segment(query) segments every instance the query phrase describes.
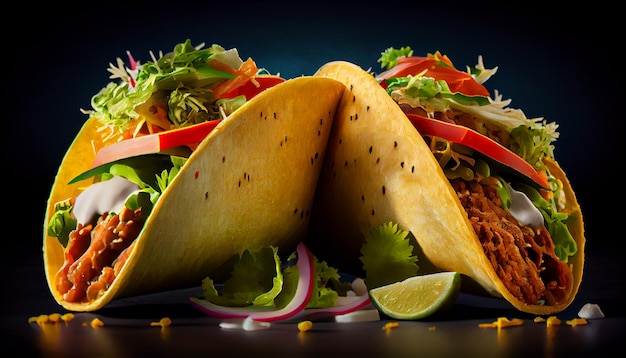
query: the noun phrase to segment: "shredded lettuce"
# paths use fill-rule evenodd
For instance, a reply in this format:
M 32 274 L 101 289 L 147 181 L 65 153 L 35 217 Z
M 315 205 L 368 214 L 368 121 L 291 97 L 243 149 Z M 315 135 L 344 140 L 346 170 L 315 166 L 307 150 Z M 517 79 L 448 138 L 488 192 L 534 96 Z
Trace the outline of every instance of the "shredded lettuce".
M 116 65 L 110 64 L 111 79 L 119 80 L 119 82 L 110 82 L 91 99 L 92 110 L 81 110 L 86 114 L 96 118 L 105 126 L 119 133 L 132 121 L 139 118 L 142 104 L 153 108 L 161 107 L 170 116 L 163 118 L 175 128 L 220 118 L 219 110 L 213 105 L 215 99 L 211 89 L 218 84 L 237 76 L 231 73 L 212 67 L 210 61 L 215 60 L 237 71 L 243 62 L 235 49 L 227 50 L 216 44 L 204 49 L 204 43 L 194 47 L 189 39 L 183 43 L 177 44 L 173 50 L 157 58 L 151 52 L 152 60 L 143 64 L 134 60 L 129 52 L 130 69 L 118 57 Z

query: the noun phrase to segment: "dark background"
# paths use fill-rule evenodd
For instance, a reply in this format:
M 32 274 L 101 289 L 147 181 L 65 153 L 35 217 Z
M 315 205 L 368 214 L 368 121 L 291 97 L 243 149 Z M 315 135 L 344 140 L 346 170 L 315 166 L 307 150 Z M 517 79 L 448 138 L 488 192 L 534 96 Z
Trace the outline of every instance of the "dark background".
M 623 69 L 619 47 L 623 41 L 618 36 L 617 8 L 599 2 L 585 3 L 588 8 L 575 7 L 552 9 L 526 2 L 522 5 L 478 3 L 436 5 L 417 2 L 391 2 L 368 5 L 364 3 L 322 2 L 300 5 L 236 2 L 195 4 L 187 2 L 121 3 L 98 2 L 71 8 L 47 4 L 28 9 L 26 4 L 19 4 L 10 27 L 3 22 L 3 128 L 4 188 L 4 227 L 9 229 L 9 235 L 3 238 L 3 265 L 13 265 L 25 256 L 40 257 L 43 234 L 43 217 L 49 191 L 62 157 L 86 118 L 78 109 L 90 107 L 90 98 L 109 82 L 107 68 L 118 56 L 126 61 L 126 49 L 142 62 L 149 60 L 149 52 L 169 51 L 189 37 L 193 43 L 219 44 L 226 48 L 237 47 L 243 60 L 251 56 L 258 65 L 287 78 L 312 74 L 327 61 L 347 60 L 379 72 L 378 57 L 388 47 L 412 46 L 416 56 L 438 51 L 448 55 L 459 70 L 475 64 L 481 54 L 487 68 L 498 66 L 499 71 L 485 84 L 492 94 L 495 89 L 512 100 L 512 107 L 522 109 L 529 118 L 542 117 L 558 123 L 561 136 L 556 143 L 556 158 L 568 175 L 582 207 L 586 227 L 587 251 L 609 246 L 618 255 L 624 237 L 621 225 L 623 198 L 618 172 L 623 160 Z M 45 285 L 42 269 L 40 277 L 10 274 L 9 280 L 40 280 Z

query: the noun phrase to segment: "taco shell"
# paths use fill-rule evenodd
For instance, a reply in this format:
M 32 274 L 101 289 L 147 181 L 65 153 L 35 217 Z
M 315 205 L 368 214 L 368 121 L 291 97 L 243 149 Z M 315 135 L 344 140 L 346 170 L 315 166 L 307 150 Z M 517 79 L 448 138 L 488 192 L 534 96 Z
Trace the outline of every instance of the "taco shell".
M 129 258 L 111 286 L 95 301 L 83 303 L 66 302 L 55 286 L 55 275 L 64 262 L 64 248 L 55 237 L 47 236 L 47 224 L 54 211 L 55 203 L 78 195 L 89 183 L 85 181 L 67 186 L 71 179 L 90 168 L 95 155 L 92 146 L 98 137 L 96 132 L 100 124 L 93 118 L 86 122 L 64 156 L 49 197 L 44 225 L 43 258 L 48 285 L 56 301 L 68 311 L 92 311 L 100 309 L 115 299 L 153 292 L 201 285 L 201 280 L 234 255 L 243 251 L 272 245 L 291 250 L 304 238 L 308 227 L 315 188 L 322 165 L 336 107 L 343 92 L 343 83 L 327 78 L 304 76 L 289 80 L 264 91 L 226 118 L 203 140 L 157 202 L 135 242 Z
M 548 169 L 563 182 L 572 219 L 568 226 L 578 248 L 576 255 L 570 258 L 573 280 L 566 299 L 554 306 L 529 305 L 519 301 L 508 291 L 489 261 L 452 186 L 424 140 L 399 107 L 370 74 L 352 63 L 339 61 L 329 63 L 320 68 L 315 76 L 335 79 L 345 84 L 345 92 L 337 111 L 326 154 L 326 159 L 320 177 L 311 219 L 311 232 L 307 242 L 313 253 L 323 252 L 329 263 L 344 271 L 355 272 L 362 269 L 360 249 L 372 229 L 391 221 L 414 236 L 417 244 L 415 248 L 420 274 L 435 271 L 453 271 L 460 272 L 491 295 L 504 298 L 520 311 L 542 315 L 552 314 L 563 310 L 573 301 L 582 279 L 585 241 L 581 211 L 569 182 L 557 162 L 547 161 Z

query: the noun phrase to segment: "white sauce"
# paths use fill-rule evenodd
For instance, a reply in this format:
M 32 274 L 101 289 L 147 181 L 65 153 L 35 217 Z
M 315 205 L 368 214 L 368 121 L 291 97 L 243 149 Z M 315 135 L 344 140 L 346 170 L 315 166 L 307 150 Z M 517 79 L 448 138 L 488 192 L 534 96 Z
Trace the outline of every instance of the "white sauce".
M 269 322 L 256 321 L 249 317 L 243 318 L 231 318 L 225 319 L 220 322 L 220 327 L 226 329 L 236 329 L 248 331 L 254 331 L 258 330 L 267 329 L 271 327 L 271 323 Z
M 529 225 L 535 228 L 541 227 L 544 223 L 544 218 L 540 211 L 536 208 L 532 202 L 523 192 L 517 191 L 507 186 L 511 200 L 511 204 L 509 210 L 512 216 L 524 225 Z
M 600 308 L 597 304 L 587 303 L 579 310 L 578 315 L 581 318 L 590 319 L 594 319 L 605 318 L 604 314 Z
M 380 316 L 379 311 L 374 308 L 372 309 L 362 309 L 352 312 L 340 315 L 335 316 L 335 321 L 338 323 L 367 322 L 374 321 L 380 321 Z
M 122 177 L 114 177 L 108 180 L 91 185 L 76 198 L 73 210 L 73 213 L 79 223 L 84 225 L 96 220 L 102 213 L 109 212 L 119 213 L 128 197 L 140 187 Z

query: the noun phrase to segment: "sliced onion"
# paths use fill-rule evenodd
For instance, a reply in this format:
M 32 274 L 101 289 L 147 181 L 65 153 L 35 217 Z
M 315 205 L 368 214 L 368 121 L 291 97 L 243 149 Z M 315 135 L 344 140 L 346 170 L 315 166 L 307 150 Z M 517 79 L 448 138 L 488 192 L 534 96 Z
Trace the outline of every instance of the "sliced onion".
M 303 243 L 299 243 L 297 247 L 297 264 L 299 275 L 298 283 L 294 297 L 284 308 L 277 310 L 266 307 L 249 306 L 245 307 L 230 307 L 217 305 L 206 300 L 194 297 L 190 297 L 190 304 L 194 307 L 210 316 L 225 318 L 249 318 L 256 321 L 268 322 L 288 319 L 296 315 L 304 309 L 310 300 L 314 286 L 314 268 L 312 255 Z
M 300 320 L 305 319 L 312 320 L 319 319 L 330 316 L 336 316 L 343 315 L 357 311 L 367 307 L 371 305 L 371 301 L 368 294 L 357 296 L 353 296 L 339 297 L 335 305 L 331 307 L 307 309 L 303 310 L 293 317 L 291 320 Z

